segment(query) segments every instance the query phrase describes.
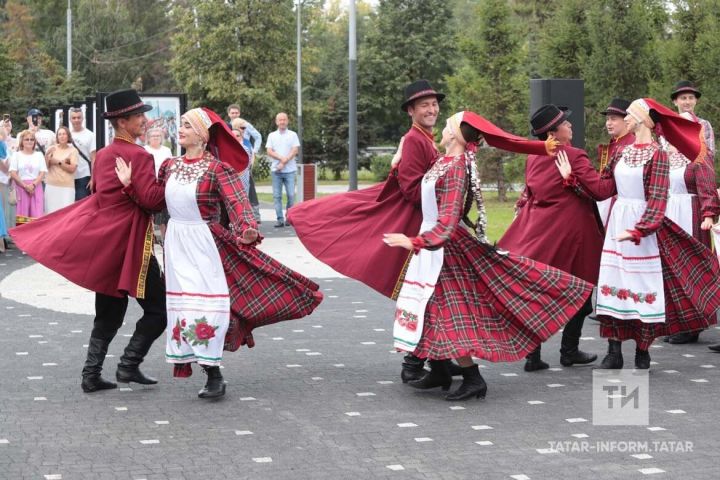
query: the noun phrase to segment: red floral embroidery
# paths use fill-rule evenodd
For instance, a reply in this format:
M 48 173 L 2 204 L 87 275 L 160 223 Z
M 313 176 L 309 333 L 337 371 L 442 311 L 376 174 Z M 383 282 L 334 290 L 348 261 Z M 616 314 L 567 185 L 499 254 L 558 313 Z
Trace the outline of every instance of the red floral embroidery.
M 395 320 L 404 328 L 410 331 L 416 331 L 418 326 L 418 319 L 417 315 L 402 309 L 396 309 L 396 315 Z
M 608 285 L 602 285 L 600 288 L 600 293 L 605 296 L 614 296 L 621 300 L 626 300 L 631 298 L 635 303 L 646 303 L 651 304 L 657 300 L 657 292 L 651 292 L 646 293 L 638 292 L 633 292 L 629 289 L 623 288 L 612 287 Z
M 207 323 L 198 323 L 195 328 L 196 337 L 200 340 L 209 340 L 215 336 L 215 329 Z

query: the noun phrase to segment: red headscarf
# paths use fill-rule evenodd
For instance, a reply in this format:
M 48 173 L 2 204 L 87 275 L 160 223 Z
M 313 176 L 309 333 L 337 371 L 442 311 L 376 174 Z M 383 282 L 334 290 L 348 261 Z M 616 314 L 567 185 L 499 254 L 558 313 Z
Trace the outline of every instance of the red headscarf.
M 681 153 L 692 161 L 703 161 L 707 153 L 707 148 L 702 135 L 702 128 L 700 124 L 682 117 L 664 105 L 651 98 L 645 98 L 633 101 L 627 112 L 632 115 L 632 110 L 639 114 L 643 112 L 636 107 L 643 108 L 651 119 L 651 127 L 658 136 L 662 136 Z M 654 111 L 656 115 L 650 115 L 649 111 Z
M 464 122 L 475 128 L 481 132 L 486 142 L 493 147 L 508 151 L 517 153 L 541 155 L 550 155 L 554 153 L 556 144 L 552 139 L 545 141 L 532 140 L 509 133 L 500 128 L 488 120 L 476 113 L 471 111 L 462 111 L 450 117 L 451 122 L 456 122 L 458 130 L 460 123 Z M 477 144 L 468 143 L 466 149 L 473 151 L 477 148 Z
M 211 152 L 217 159 L 233 167 L 236 171 L 241 172 L 248 168 L 249 162 L 248 154 L 222 118 L 213 111 L 204 107 L 188 110 L 182 117 L 186 119 L 191 125 L 193 129 L 207 144 L 207 150 Z

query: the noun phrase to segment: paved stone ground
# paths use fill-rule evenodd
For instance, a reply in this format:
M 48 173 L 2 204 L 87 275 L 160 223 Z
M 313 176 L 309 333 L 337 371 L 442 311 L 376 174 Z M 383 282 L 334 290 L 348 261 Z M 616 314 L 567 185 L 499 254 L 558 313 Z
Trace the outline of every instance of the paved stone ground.
M 646 426 L 595 426 L 592 422 L 592 370 L 586 367 L 561 369 L 558 362 L 558 337 L 546 344 L 544 356 L 554 369 L 534 374 L 523 373 L 521 364 L 482 364 L 482 372 L 489 384 L 487 400 L 452 403 L 445 401 L 441 391 L 416 391 L 399 383 L 400 354 L 391 352 L 392 302 L 356 282 L 323 274 L 318 280 L 327 298 L 311 317 L 263 328 L 256 332 L 257 347 L 226 355 L 224 374 L 228 383 L 227 397 L 213 403 L 196 398 L 205 378 L 198 370 L 190 379 L 173 379 L 160 341 L 151 350 L 142 370 L 161 379 L 159 385 L 85 394 L 80 389 L 80 372 L 92 320 L 90 315 L 57 312 L 42 299 L 53 294 L 45 278 L 28 279 L 20 274 L 35 262 L 14 249 L 0 259 L 0 278 L 24 278 L 22 288 L 34 294 L 43 308 L 10 300 L 0 287 L 0 479 L 126 479 L 131 480 L 210 479 L 559 479 L 563 478 L 622 479 L 649 478 L 717 479 L 719 440 L 717 420 L 720 357 L 705 347 L 720 340 L 717 328 L 703 334 L 699 344 L 688 346 L 655 345 L 650 380 L 650 424 Z M 133 301 L 125 324 L 112 345 L 105 369 L 110 376 L 140 312 Z M 300 263 L 313 263 L 292 247 L 292 228 L 274 229 L 265 221 L 262 228 L 269 241 L 286 242 Z M 583 348 L 600 354 L 606 349 L 595 322 L 588 321 Z M 628 444 L 616 444 L 615 452 L 598 451 L 598 442 L 641 442 L 649 451 L 622 451 Z M 691 452 L 663 452 L 678 442 L 693 442 Z M 568 451 L 556 442 L 576 442 L 568 448 L 589 448 L 586 452 Z M 626 363 L 632 364 L 632 345 L 625 345 Z M 65 298 L 84 299 L 79 290 Z

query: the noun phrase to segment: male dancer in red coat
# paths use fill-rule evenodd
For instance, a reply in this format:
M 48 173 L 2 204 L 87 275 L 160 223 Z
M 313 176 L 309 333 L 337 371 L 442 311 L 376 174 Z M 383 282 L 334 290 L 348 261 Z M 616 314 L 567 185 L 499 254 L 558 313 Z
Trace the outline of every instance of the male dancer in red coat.
M 142 374 L 139 367 L 155 339 L 161 335 L 166 326 L 165 290 L 159 266 L 153 255 L 151 212 L 164 209 L 164 189 L 155 182 L 154 163 L 152 156 L 134 142 L 144 133 L 146 121 L 145 113 L 153 107 L 143 104 L 135 89 L 112 92 L 106 99 L 107 112 L 103 114 L 113 125 L 115 136 L 111 144 L 97 152 L 93 174 L 93 194 L 69 207 L 50 214 L 11 232 L 16 245 L 40 263 L 62 275 L 72 282 L 95 292 L 96 317 L 88 345 L 87 358 L 82 373 L 82 389 L 86 392 L 116 388 L 116 384 L 101 378 L 102 366 L 110 343 L 122 325 L 128 303 L 128 296 L 135 297 L 143 309 L 143 314 L 120 360 L 116 374 L 117 382 L 153 384 L 158 381 Z M 130 163 L 132 171 L 132 185 L 123 187 L 115 172 L 117 157 Z
M 518 204 L 518 215 L 497 244 L 504 249 L 563 270 L 596 285 L 604 237 L 604 233 L 595 202 L 577 195 L 571 185 L 565 184 L 558 172 L 551 169 L 555 164 L 555 157 L 550 155 L 530 155 L 527 159 L 525 172 L 526 188 Z M 551 134 L 560 143 L 559 150 L 565 152 L 573 166 L 573 170 L 594 169 L 585 151 L 570 146 L 572 136 L 572 125 L 567 119 L 571 111 L 552 105 L 544 105 L 531 117 L 532 134 L 544 141 Z M 591 363 L 597 359 L 597 355 L 585 353 L 578 348 L 584 319 L 592 310 L 592 303 L 589 298 L 586 303 L 566 325 L 563 331 L 560 362 L 565 366 Z M 525 371 L 543 370 L 550 366 L 540 358 L 540 346 L 526 358 Z
M 600 144 L 597 149 L 599 168 L 601 174 L 605 168 L 613 166 L 620 156 L 625 147 L 634 143 L 635 137 L 633 133 L 629 132 L 625 123 L 624 119 L 627 114 L 626 110 L 630 103 L 629 101 L 615 97 L 601 114 L 606 118 L 605 125 L 607 132 L 610 136 L 609 144 Z M 603 226 L 607 224 L 610 209 L 613 199 L 608 199 L 597 203 Z

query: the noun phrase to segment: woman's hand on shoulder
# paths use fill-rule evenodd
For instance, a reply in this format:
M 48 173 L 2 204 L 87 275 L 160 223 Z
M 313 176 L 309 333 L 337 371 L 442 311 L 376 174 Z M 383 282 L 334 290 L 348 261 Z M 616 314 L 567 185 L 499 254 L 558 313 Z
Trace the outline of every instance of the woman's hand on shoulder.
M 121 183 L 126 187 L 131 183 L 131 175 L 132 171 L 131 164 L 126 163 L 121 157 L 116 157 L 116 166 L 115 168 L 116 174 Z
M 557 154 L 555 160 L 555 164 L 563 179 L 567 180 L 572 173 L 572 168 L 569 161 L 567 154 L 564 150 L 560 150 Z
M 411 240 L 406 235 L 397 233 L 384 233 L 383 236 L 383 242 L 392 247 L 399 247 L 404 248 L 408 250 L 413 250 L 413 244 Z

